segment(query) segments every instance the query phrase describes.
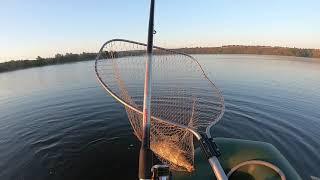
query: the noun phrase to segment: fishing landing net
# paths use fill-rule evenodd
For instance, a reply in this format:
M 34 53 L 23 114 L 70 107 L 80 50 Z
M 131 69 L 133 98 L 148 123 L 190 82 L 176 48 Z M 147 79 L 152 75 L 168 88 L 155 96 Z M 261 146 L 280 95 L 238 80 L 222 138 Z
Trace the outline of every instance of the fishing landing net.
M 208 128 L 219 121 L 224 111 L 224 102 L 220 92 L 216 86 L 210 81 L 204 72 L 198 61 L 191 56 L 186 54 L 154 46 L 152 62 L 151 118 L 150 145 L 151 149 L 158 158 L 163 163 L 169 166 L 171 170 L 192 172 L 194 169 L 194 147 L 192 131 L 199 133 L 205 133 Z M 123 104 L 135 134 L 140 141 L 142 136 L 142 121 L 144 86 L 146 54 L 146 44 L 120 39 L 115 39 L 105 43 L 100 50 L 95 63 L 95 69 L 97 77 L 102 86 L 118 101 Z

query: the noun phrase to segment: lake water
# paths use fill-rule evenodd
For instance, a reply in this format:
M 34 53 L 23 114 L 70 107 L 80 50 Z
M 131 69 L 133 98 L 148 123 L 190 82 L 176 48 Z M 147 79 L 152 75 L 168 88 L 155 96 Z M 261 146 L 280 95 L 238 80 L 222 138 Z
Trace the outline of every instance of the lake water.
M 119 179 L 137 179 L 139 143 L 134 136 L 126 115 L 124 108 L 111 97 L 100 87 L 95 77 L 93 65 L 95 61 L 88 61 L 70 64 L 58 65 L 27 69 L 0 74 L 0 179 L 25 179 L 29 180 L 56 179 L 106 179 L 110 177 L 119 177 Z M 212 130 L 213 136 L 238 138 L 268 142 L 277 147 L 304 179 L 308 179 L 312 176 L 320 177 L 319 167 L 320 163 L 319 151 L 320 147 L 320 60 L 288 57 L 241 55 L 196 55 L 206 72 L 222 91 L 226 102 L 226 112 L 222 119 Z

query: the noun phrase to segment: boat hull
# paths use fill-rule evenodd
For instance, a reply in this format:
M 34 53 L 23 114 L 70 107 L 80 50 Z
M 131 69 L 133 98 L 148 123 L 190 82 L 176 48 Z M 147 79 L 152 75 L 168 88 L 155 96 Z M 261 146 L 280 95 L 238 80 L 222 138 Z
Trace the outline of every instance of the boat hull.
M 227 175 L 230 169 L 243 162 L 251 160 L 260 160 L 265 161 L 277 166 L 285 175 L 287 180 L 300 180 L 301 178 L 285 157 L 272 145 L 268 143 L 262 142 L 245 140 L 228 138 L 215 138 L 214 140 L 217 144 L 222 154 L 219 158 L 219 160 Z M 230 179 L 252 179 L 256 180 L 271 179 L 280 179 L 280 176 L 273 170 L 265 166 L 257 165 L 247 165 L 240 168 L 232 175 Z M 208 162 L 201 153 L 198 147 L 195 152 L 195 173 L 189 174 L 178 172 L 173 172 L 174 179 L 182 179 L 186 180 L 191 179 L 215 179 L 214 175 Z

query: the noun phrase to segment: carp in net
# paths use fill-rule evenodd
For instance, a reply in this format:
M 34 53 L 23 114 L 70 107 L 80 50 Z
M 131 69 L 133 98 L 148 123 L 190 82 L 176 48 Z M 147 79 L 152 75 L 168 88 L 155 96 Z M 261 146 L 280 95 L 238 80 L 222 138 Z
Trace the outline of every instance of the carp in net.
M 193 136 L 202 133 L 208 133 L 211 126 L 218 122 L 221 118 L 224 112 L 224 100 L 219 90 L 207 76 L 196 59 L 187 54 L 154 46 L 152 58 L 152 82 L 151 105 L 151 116 L 150 145 L 151 149 L 158 158 L 163 163 L 169 166 L 171 170 L 192 172 L 194 169 L 194 147 Z M 118 101 L 123 104 L 134 132 L 134 133 L 140 141 L 142 137 L 142 121 L 145 69 L 145 61 L 147 57 L 146 50 L 146 44 L 122 39 L 114 39 L 105 43 L 101 48 L 95 62 L 95 70 L 98 80 L 105 89 Z

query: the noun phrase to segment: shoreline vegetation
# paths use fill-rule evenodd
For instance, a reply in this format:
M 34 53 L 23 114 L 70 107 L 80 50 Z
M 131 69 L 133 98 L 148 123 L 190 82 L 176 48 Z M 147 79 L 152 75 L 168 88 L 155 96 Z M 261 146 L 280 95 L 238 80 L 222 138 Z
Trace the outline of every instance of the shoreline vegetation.
M 290 56 L 301 57 L 316 58 L 320 58 L 320 49 L 308 49 L 294 48 L 282 47 L 260 46 L 253 46 L 231 45 L 226 46 L 216 47 L 204 47 L 184 48 L 174 49 L 174 50 L 191 54 L 244 54 L 267 55 Z M 57 54 L 53 57 L 49 58 L 43 58 L 39 56 L 34 60 L 14 60 L 6 62 L 0 63 L 0 73 L 3 72 L 11 71 L 28 68 L 35 67 L 50 65 L 67 63 L 83 61 L 93 60 L 97 57 L 97 53 L 84 53 L 79 54 L 67 53 L 65 55 L 61 54 Z M 124 56 L 128 53 L 123 53 Z M 142 51 L 137 54 L 143 53 Z

